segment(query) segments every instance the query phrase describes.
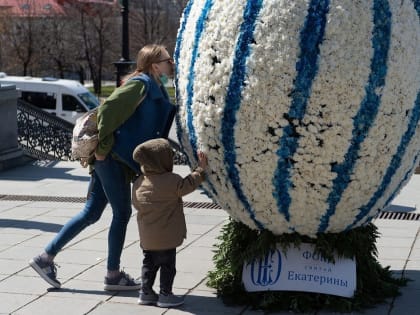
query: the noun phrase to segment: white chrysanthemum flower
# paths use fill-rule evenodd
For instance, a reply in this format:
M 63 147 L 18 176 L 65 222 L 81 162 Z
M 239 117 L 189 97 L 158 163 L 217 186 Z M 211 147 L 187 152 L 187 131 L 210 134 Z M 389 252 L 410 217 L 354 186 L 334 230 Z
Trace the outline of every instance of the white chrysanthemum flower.
M 255 229 L 267 229 L 276 234 L 296 232 L 311 236 L 327 232 L 340 232 L 369 222 L 382 207 L 388 205 L 409 179 L 420 159 L 420 38 L 420 6 L 413 1 L 371 1 L 247 0 L 228 1 L 214 0 L 195 0 L 188 3 L 181 21 L 175 53 L 177 67 L 176 92 L 180 107 L 177 117 L 179 139 L 192 165 L 197 160 L 195 150 L 204 149 L 208 156 L 210 165 L 205 189 L 232 217 Z

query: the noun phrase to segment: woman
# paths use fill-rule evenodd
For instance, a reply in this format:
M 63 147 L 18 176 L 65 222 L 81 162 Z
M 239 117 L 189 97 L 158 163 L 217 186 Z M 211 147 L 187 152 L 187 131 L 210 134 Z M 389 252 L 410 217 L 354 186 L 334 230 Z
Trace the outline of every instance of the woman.
M 132 152 L 138 144 L 153 138 L 167 137 L 176 108 L 170 103 L 169 98 L 164 86 L 168 77 L 173 75 L 174 71 L 173 61 L 165 47 L 158 45 L 147 45 L 139 51 L 137 59 L 137 67 L 135 71 L 126 77 L 122 86 L 114 91 L 98 109 L 97 119 L 99 134 L 99 143 L 90 162 L 91 178 L 89 185 L 87 201 L 83 210 L 64 225 L 62 229 L 46 247 L 44 252 L 30 260 L 29 264 L 43 279 L 56 288 L 61 288 L 61 283 L 57 280 L 54 258 L 64 246 L 88 226 L 98 221 L 109 201 L 112 208 L 113 216 L 108 235 L 108 248 L 107 271 L 104 282 L 104 290 L 136 290 L 140 289 L 140 284 L 126 273 L 120 270 L 120 259 L 125 239 L 127 225 L 132 212 L 131 203 L 131 190 L 130 183 L 140 171 L 138 163 L 133 161 Z

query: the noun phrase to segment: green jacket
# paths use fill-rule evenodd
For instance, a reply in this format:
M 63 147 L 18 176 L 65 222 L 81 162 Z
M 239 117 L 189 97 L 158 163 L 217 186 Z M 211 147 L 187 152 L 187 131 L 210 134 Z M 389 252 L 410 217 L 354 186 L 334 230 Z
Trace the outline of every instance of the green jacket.
M 98 107 L 97 121 L 98 131 L 98 145 L 95 152 L 99 155 L 106 155 L 110 153 L 114 143 L 114 131 L 126 121 L 134 112 L 145 95 L 145 86 L 142 81 L 135 80 L 131 80 L 119 87 Z M 135 178 L 135 174 L 127 167 L 124 168 L 127 179 L 129 182 Z M 89 173 L 93 172 L 95 160 L 94 157 L 89 161 Z
M 98 109 L 97 121 L 99 134 L 98 133 L 99 142 L 96 151 L 97 155 L 107 155 L 112 149 L 114 142 L 114 131 L 126 121 L 134 112 L 145 95 L 145 87 L 142 81 L 136 80 L 131 80 L 122 86 L 114 90 L 114 91 Z

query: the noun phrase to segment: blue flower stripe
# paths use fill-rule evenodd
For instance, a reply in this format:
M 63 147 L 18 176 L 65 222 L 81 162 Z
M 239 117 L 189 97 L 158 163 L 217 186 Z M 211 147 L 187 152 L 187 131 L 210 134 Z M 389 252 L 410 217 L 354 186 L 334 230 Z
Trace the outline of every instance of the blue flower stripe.
M 368 203 L 368 204 L 362 207 L 354 222 L 345 229 L 347 230 L 353 228 L 365 215 L 371 211 L 372 207 L 382 195 L 385 190 L 390 184 L 392 175 L 394 174 L 401 163 L 402 158 L 406 152 L 407 146 L 411 141 L 415 134 L 418 123 L 420 119 L 420 87 L 419 89 L 407 129 L 399 145 L 396 153 L 393 157 L 379 188 Z M 415 167 L 417 167 L 420 153 L 418 153 L 414 160 L 414 162 L 411 167 L 406 173 L 403 179 L 387 200 L 384 206 L 385 207 L 393 200 L 402 187 L 403 185 L 412 173 Z M 420 20 L 420 0 L 413 0 L 415 8 Z M 365 222 L 369 222 L 374 216 L 370 216 Z
M 402 188 L 404 184 L 410 178 L 414 171 L 414 170 L 418 165 L 420 158 L 420 151 L 419 153 L 415 158 L 411 166 L 408 171 L 407 171 L 397 187 L 390 196 L 385 203 L 383 208 L 386 208 L 390 203 L 396 196 L 397 194 Z M 369 222 L 375 217 L 376 217 L 377 213 L 366 218 L 364 223 L 368 223 Z
M 419 16 L 420 19 L 420 0 L 413 0 L 414 6 L 416 11 Z
M 418 165 L 420 158 L 420 151 L 416 156 L 411 166 L 403 178 L 400 183 L 387 200 L 384 206 L 385 207 L 387 207 L 396 196 L 397 194 L 402 188 L 404 184 L 409 178 L 413 173 L 414 171 L 418 166 Z
M 194 1 L 195 0 L 190 0 L 184 10 L 183 15 L 183 19 L 181 22 L 180 28 L 178 32 L 175 49 L 174 53 L 175 67 L 176 68 L 175 73 L 175 92 L 177 100 L 176 101 L 178 107 L 180 104 L 180 98 L 179 100 L 180 95 L 178 87 L 179 85 L 179 71 L 178 64 L 179 66 L 180 53 L 186 26 Z M 178 110 L 175 119 L 176 124 L 177 128 L 177 136 L 181 147 L 183 146 L 182 139 L 183 137 L 181 123 L 181 119 Z M 187 155 L 186 155 L 188 160 L 188 164 L 192 165 Z
M 354 227 L 360 220 L 370 212 L 372 208 L 383 194 L 389 185 L 393 176 L 400 165 L 402 158 L 406 152 L 406 150 L 416 131 L 416 128 L 420 118 L 420 92 L 416 99 L 414 110 L 413 108 L 408 127 L 401 140 L 396 153 L 395 153 L 385 174 L 380 185 L 377 190 L 367 204 L 361 207 L 359 213 L 355 218 L 354 222 L 345 229 L 350 229 Z
M 372 37 L 372 42 L 374 53 L 371 63 L 371 72 L 365 90 L 366 95 L 362 101 L 358 112 L 354 118 L 351 144 L 345 155 L 343 163 L 332 166 L 332 171 L 337 173 L 337 177 L 333 180 L 333 187 L 328 197 L 328 208 L 325 214 L 321 218 L 318 230 L 319 234 L 325 232 L 329 225 L 330 218 L 335 214 L 336 207 L 340 200 L 343 193 L 351 181 L 350 177 L 358 158 L 359 150 L 369 131 L 377 114 L 381 101 L 381 95 L 376 94 L 376 90 L 384 86 L 387 70 L 387 62 L 390 43 L 391 31 L 391 14 L 389 4 L 387 0 L 375 0 L 373 6 L 373 21 L 374 25 Z
M 187 128 L 189 129 L 190 141 L 195 159 L 197 159 L 197 150 L 195 130 L 192 122 L 193 120 L 191 105 L 192 107 L 193 85 L 190 78 L 194 79 L 194 67 L 198 52 L 198 47 L 201 36 L 204 30 L 204 23 L 213 4 L 212 1 L 207 0 L 205 4 L 202 12 L 196 24 L 196 29 L 194 47 L 194 55 L 189 68 L 188 78 L 189 80 L 187 88 L 187 98 L 186 103 L 187 117 L 189 124 L 187 121 Z M 175 63 L 177 68 L 179 63 L 180 53 L 182 43 L 187 21 L 190 15 L 194 2 L 193 0 L 190 0 L 184 10 L 184 17 L 181 22 L 180 29 L 178 33 L 174 56 Z M 176 117 L 177 131 L 177 136 L 182 147 L 183 146 L 182 139 L 183 137 L 180 117 L 179 112 Z M 206 193 L 213 197 L 217 196 L 217 192 L 214 187 L 209 178 L 207 178 L 206 184 L 210 187 L 210 191 L 209 191 L 203 187 Z M 176 94 L 179 98 L 178 82 L 179 71 L 177 69 L 175 77 Z M 188 164 L 192 165 L 190 158 L 186 155 Z M 180 103 L 179 99 L 176 102 Z M 194 138 L 194 141 L 190 140 Z
M 277 167 L 272 181 L 275 188 L 273 195 L 277 203 L 279 213 L 283 215 L 288 222 L 290 218 L 289 208 L 291 203 L 291 199 L 289 190 L 292 186 L 291 178 L 291 171 L 293 164 L 292 158 L 298 147 L 298 136 L 296 133 L 296 126 L 293 121 L 297 120 L 300 121 L 304 118 L 308 101 L 310 97 L 312 84 L 318 72 L 318 65 L 320 50 L 320 46 L 324 40 L 326 22 L 329 9 L 329 0 L 312 0 L 309 5 L 308 12 L 304 25 L 300 33 L 300 55 L 296 65 L 297 74 L 294 83 L 294 87 L 291 94 L 291 106 L 286 117 L 290 122 L 283 130 L 283 135 L 280 140 L 279 148 L 277 152 L 278 160 Z
M 195 74 L 194 70 L 196 61 L 199 54 L 198 48 L 201 40 L 202 34 L 204 33 L 205 25 L 209 13 L 212 8 L 213 4 L 213 0 L 206 0 L 196 24 L 195 35 L 194 41 L 192 49 L 192 56 L 191 61 L 189 67 L 187 86 L 186 115 L 189 138 L 193 153 L 195 159 L 198 160 L 197 151 L 197 139 L 195 130 L 193 122 L 192 103 L 194 92 L 194 86 Z M 210 195 L 217 196 L 217 192 L 214 187 L 209 178 L 208 177 L 206 183 L 210 188 L 211 192 L 207 191 Z
M 194 88 L 195 72 L 194 70 L 196 61 L 199 54 L 198 49 L 202 35 L 204 31 L 205 27 L 205 23 L 207 19 L 209 13 L 213 5 L 213 0 L 206 0 L 205 4 L 197 21 L 195 31 L 195 36 L 192 49 L 191 56 L 191 61 L 189 66 L 189 70 L 187 82 L 187 90 L 186 111 L 187 127 L 189 135 L 189 138 L 193 153 L 195 159 L 198 160 L 197 153 L 197 138 L 193 122 L 192 103 L 194 92 Z
M 246 62 L 251 50 L 251 45 L 254 39 L 253 35 L 257 18 L 262 6 L 262 0 L 248 0 L 246 6 L 243 16 L 244 20 L 240 28 L 240 33 L 237 44 L 235 48 L 235 54 L 233 63 L 233 67 L 226 95 L 224 112 L 222 119 L 222 142 L 224 149 L 224 161 L 229 178 L 236 193 L 238 198 L 259 230 L 265 229 L 263 224 L 256 219 L 255 214 L 241 187 L 239 172 L 236 166 L 236 150 L 234 132 L 236 121 L 236 115 L 241 105 L 241 95 L 245 82 L 246 72 Z

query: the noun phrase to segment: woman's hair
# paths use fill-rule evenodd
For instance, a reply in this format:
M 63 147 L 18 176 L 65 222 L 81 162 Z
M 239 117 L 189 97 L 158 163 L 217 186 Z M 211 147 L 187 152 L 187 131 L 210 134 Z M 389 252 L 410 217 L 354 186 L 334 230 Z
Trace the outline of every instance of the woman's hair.
M 137 57 L 136 66 L 136 70 L 129 74 L 123 78 L 122 83 L 123 84 L 129 79 L 142 73 L 149 73 L 151 69 L 153 63 L 155 63 L 161 60 L 162 53 L 166 48 L 165 46 L 156 44 L 150 44 L 145 46 L 138 52 Z

